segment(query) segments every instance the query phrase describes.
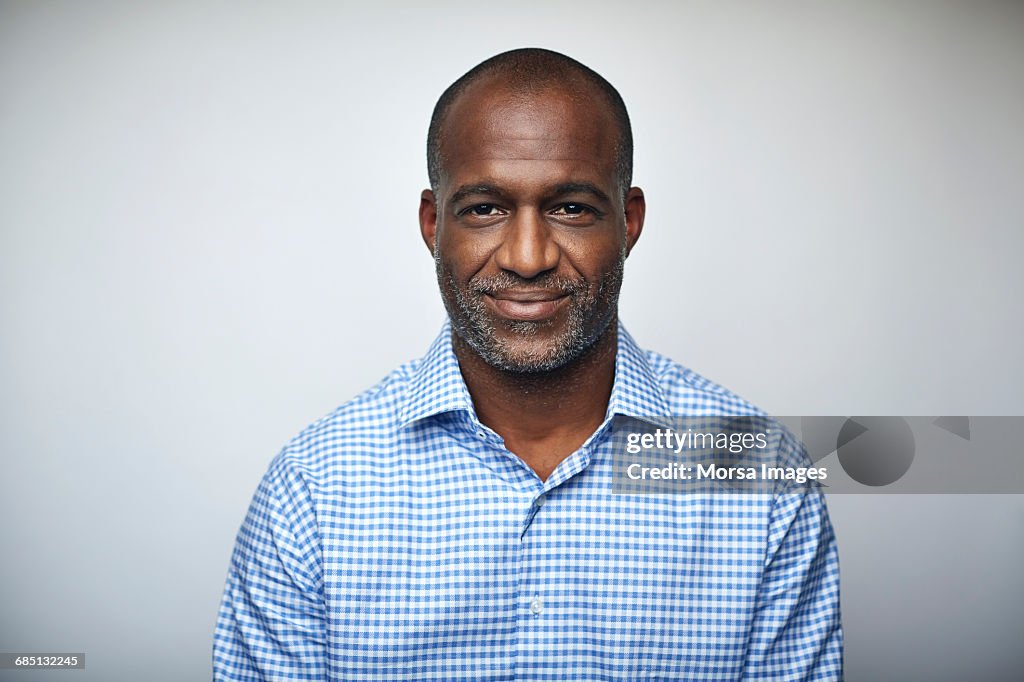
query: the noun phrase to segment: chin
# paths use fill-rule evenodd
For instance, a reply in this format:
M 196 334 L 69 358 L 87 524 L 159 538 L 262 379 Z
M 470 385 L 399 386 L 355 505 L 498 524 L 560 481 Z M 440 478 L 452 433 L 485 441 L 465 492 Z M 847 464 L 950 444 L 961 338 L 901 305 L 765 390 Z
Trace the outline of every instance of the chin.
M 480 316 L 474 319 L 472 315 L 458 314 L 463 312 L 458 306 L 448 306 L 454 330 L 459 337 L 488 366 L 510 374 L 535 375 L 558 371 L 574 363 L 587 354 L 608 329 L 608 322 L 598 325 L 598 329 L 585 321 L 586 315 L 571 315 L 572 311 L 544 320 L 513 320 L 492 315 Z
M 502 339 L 486 348 L 477 349 L 482 358 L 494 368 L 511 373 L 520 374 L 538 374 L 556 371 L 572 363 L 588 350 L 563 337 L 553 338 L 545 342 L 540 339 L 518 337 L 513 339 Z
M 570 360 L 565 359 L 554 353 L 544 354 L 505 354 L 498 358 L 496 368 L 512 373 L 525 374 L 532 374 L 550 372 L 559 369 L 567 364 Z

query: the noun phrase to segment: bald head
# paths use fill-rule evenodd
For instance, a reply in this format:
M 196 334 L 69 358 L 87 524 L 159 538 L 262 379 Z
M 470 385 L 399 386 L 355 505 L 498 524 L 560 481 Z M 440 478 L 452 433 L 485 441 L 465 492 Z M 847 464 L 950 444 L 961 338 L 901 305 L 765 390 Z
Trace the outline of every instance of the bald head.
M 436 192 L 444 171 L 444 157 L 443 150 L 450 111 L 462 96 L 486 85 L 502 89 L 509 98 L 525 98 L 540 95 L 547 91 L 556 91 L 561 95 L 582 102 L 595 102 L 597 106 L 602 106 L 615 127 L 614 164 L 620 192 L 624 195 L 630 186 L 632 178 L 632 136 L 628 114 L 620 95 L 603 77 L 579 62 L 557 52 L 536 48 L 523 48 L 499 54 L 479 64 L 457 80 L 441 95 L 434 109 L 429 128 L 427 144 L 428 175 L 431 186 Z

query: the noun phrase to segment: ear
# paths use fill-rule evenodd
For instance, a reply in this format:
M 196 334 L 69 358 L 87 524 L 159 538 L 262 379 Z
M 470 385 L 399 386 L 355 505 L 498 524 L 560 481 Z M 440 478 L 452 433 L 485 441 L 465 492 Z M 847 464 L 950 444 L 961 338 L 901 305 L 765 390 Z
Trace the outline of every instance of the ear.
M 624 201 L 625 215 L 627 256 L 639 239 L 643 228 L 646 207 L 644 193 L 639 187 L 631 187 L 627 193 Z
M 419 219 L 421 235 L 424 242 L 433 257 L 437 223 L 437 205 L 432 190 L 426 189 L 421 192 L 421 200 L 419 210 Z

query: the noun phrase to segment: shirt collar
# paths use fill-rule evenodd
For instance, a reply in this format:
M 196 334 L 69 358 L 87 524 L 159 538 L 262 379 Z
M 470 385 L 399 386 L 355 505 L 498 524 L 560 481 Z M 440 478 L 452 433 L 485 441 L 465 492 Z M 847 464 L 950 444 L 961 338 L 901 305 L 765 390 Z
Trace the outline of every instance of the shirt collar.
M 654 373 L 645 351 L 639 347 L 619 321 L 615 377 L 607 413 L 607 419 L 620 415 L 636 418 L 663 426 L 671 424 L 668 403 L 663 390 Z
M 413 370 L 406 399 L 401 411 L 399 422 L 400 429 L 421 419 L 449 412 L 464 411 L 475 414 L 470 396 L 461 373 L 452 345 L 450 320 L 446 320 L 439 334 L 425 355 Z M 668 423 L 668 404 L 644 351 L 640 348 L 619 321 L 615 376 L 607 413 L 607 419 L 620 415 L 637 418 L 657 424 Z
M 402 408 L 399 420 L 399 427 L 403 428 L 411 423 L 427 417 L 454 411 L 466 411 L 473 413 L 472 402 L 452 346 L 450 322 L 447 318 L 440 332 L 431 345 L 427 353 L 418 363 L 411 376 L 406 400 Z

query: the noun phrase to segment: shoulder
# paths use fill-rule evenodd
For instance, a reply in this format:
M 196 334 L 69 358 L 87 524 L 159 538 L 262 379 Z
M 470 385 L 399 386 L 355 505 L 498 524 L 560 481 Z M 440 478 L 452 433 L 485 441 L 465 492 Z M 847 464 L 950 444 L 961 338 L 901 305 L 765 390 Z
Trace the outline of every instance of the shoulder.
M 770 433 L 768 440 L 769 446 L 765 451 L 772 458 L 771 465 L 793 467 L 807 466 L 811 463 L 803 442 L 784 423 L 761 408 L 719 384 L 661 354 L 651 351 L 644 351 L 650 370 L 663 394 L 673 416 L 685 418 L 691 416 L 755 417 L 756 421 L 744 423 L 746 429 L 756 425 Z
M 271 463 L 271 469 L 287 470 L 307 478 L 320 479 L 345 465 L 345 458 L 352 458 L 357 455 L 370 455 L 387 451 L 394 440 L 410 382 L 421 360 L 415 360 L 402 365 L 390 373 L 377 384 L 307 426 L 288 442 Z
M 762 409 L 723 386 L 691 369 L 657 352 L 647 350 L 643 352 L 654 378 L 662 392 L 673 414 L 767 415 Z

